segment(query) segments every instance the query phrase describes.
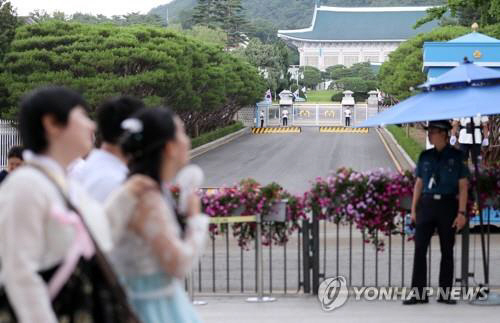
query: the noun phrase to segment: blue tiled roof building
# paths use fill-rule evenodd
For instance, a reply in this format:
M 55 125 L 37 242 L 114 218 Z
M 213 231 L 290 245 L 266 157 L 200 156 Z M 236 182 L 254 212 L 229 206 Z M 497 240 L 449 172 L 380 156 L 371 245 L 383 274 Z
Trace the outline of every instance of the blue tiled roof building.
M 430 7 L 370 7 L 364 8 L 356 7 L 348 8 L 321 6 L 315 8 L 311 26 L 307 28 L 294 30 L 278 30 L 278 36 L 297 47 L 300 54 L 300 66 L 313 66 L 323 70 L 330 66 L 340 64 L 350 66 L 355 63 L 368 61 L 376 64 L 380 64 L 387 59 L 388 54 L 397 48 L 400 43 L 420 33 L 429 31 L 438 25 L 436 21 L 429 22 L 416 29 L 412 27 L 418 20 L 426 15 L 426 10 Z

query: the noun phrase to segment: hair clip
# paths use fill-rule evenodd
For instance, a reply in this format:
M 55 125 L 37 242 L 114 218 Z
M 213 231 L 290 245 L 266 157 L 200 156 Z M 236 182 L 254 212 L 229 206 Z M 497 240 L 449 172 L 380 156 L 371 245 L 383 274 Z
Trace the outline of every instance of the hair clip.
M 142 132 L 143 128 L 143 124 L 139 119 L 135 118 L 127 118 L 129 119 L 125 119 L 121 124 L 121 128 L 133 134 L 136 134 Z

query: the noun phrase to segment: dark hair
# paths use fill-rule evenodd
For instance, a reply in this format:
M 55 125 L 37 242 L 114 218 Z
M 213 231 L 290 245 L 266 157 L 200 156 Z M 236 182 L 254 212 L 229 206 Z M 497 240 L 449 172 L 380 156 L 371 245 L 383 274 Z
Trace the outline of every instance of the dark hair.
M 19 146 L 13 146 L 9 149 L 8 154 L 8 159 L 13 158 L 18 158 L 22 160 L 23 160 L 23 147 Z
M 57 122 L 64 126 L 67 125 L 69 114 L 75 107 L 80 106 L 87 110 L 88 108 L 87 104 L 83 97 L 78 93 L 70 89 L 56 86 L 51 86 L 37 89 L 31 92 L 22 99 L 20 106 L 19 123 L 19 127 L 24 146 L 36 153 L 40 153 L 47 149 L 48 143 L 45 130 L 42 123 L 43 117 L 47 115 L 53 116 Z
M 124 131 L 121 127 L 122 121 L 128 118 L 139 110 L 145 107 L 143 102 L 136 98 L 128 96 L 122 96 L 114 98 L 105 101 L 97 110 L 96 117 L 98 128 L 99 140 L 113 144 L 117 144 Z
M 176 126 L 174 122 L 174 115 L 169 108 L 152 108 L 148 109 L 144 109 L 133 115 L 131 119 L 137 119 L 142 128 L 134 131 L 126 131 L 121 141 L 121 147 L 125 154 L 129 155 L 129 176 L 136 174 L 142 174 L 150 177 L 161 184 L 161 177 L 160 173 L 164 146 L 167 142 L 175 139 L 176 131 Z

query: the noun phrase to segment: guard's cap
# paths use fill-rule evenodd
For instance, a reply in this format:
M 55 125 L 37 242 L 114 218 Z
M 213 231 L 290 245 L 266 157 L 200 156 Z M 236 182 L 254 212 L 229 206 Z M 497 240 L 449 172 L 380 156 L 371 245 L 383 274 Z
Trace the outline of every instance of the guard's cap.
M 438 120 L 436 121 L 430 121 L 428 125 L 429 126 L 424 126 L 424 129 L 427 130 L 430 128 L 436 128 L 448 131 L 448 130 L 452 129 L 452 126 L 449 121 L 445 120 Z

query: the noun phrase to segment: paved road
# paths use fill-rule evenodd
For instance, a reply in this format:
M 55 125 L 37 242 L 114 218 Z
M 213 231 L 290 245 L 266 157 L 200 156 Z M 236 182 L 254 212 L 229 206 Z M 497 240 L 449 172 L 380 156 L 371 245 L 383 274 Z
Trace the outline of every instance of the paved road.
M 332 322 L 339 323 L 363 323 L 367 322 L 374 323 L 420 323 L 424 322 L 433 323 L 437 322 L 442 323 L 482 322 L 487 323 L 498 322 L 498 306 L 473 306 L 463 302 L 453 306 L 436 303 L 433 298 L 430 304 L 424 305 L 404 306 L 398 301 L 356 301 L 351 297 L 344 306 L 329 312 L 322 311 L 318 299 L 312 296 L 290 297 L 279 297 L 276 302 L 262 304 L 246 303 L 244 297 L 229 297 L 207 298 L 208 304 L 196 308 L 205 323 L 230 323 L 234 322 L 247 323 L 270 323 L 279 322 L 296 323 L 309 322 L 328 323 Z
M 205 187 L 216 187 L 232 185 L 244 178 L 254 178 L 262 184 L 267 184 L 273 181 L 278 182 L 292 193 L 301 194 L 310 187 L 310 181 L 319 176 L 326 176 L 333 170 L 347 166 L 357 170 L 363 171 L 381 168 L 395 170 L 395 167 L 377 134 L 373 129 L 367 134 L 351 134 L 319 133 L 317 127 L 303 127 L 301 134 L 289 134 L 245 135 L 226 145 L 220 147 L 193 159 L 194 163 L 199 165 L 204 169 L 206 176 Z

